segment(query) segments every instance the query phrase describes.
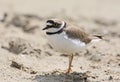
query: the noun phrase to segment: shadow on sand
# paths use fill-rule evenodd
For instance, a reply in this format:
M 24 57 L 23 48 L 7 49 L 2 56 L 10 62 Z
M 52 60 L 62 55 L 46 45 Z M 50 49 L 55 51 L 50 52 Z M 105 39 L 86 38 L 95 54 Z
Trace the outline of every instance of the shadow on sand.
M 88 78 L 88 75 L 86 73 L 82 73 L 72 72 L 74 73 L 67 74 L 61 73 L 63 74 L 53 73 L 41 75 L 34 76 L 36 77 L 32 80 L 35 80 L 37 82 L 89 82 L 87 78 Z

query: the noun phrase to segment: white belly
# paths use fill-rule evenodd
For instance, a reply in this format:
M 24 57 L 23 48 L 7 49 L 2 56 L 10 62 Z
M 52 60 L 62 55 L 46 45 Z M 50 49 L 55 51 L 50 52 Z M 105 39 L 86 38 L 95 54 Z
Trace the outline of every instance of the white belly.
M 82 41 L 75 39 L 77 40 L 71 39 L 70 39 L 66 36 L 65 32 L 64 32 L 60 34 L 48 35 L 47 36 L 48 41 L 53 48 L 58 51 L 64 53 L 75 53 L 80 51 L 80 47 L 81 48 L 85 46 L 85 43 L 81 42 Z

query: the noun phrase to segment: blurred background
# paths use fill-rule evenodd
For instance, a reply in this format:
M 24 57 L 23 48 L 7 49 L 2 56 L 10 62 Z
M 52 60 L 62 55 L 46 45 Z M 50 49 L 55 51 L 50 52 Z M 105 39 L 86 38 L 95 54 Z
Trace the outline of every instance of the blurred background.
M 120 0 L 0 0 L 0 82 L 120 82 Z M 68 74 L 70 75 L 61 74 L 66 68 L 68 64 L 68 55 L 58 52 L 54 51 L 54 49 L 48 43 L 45 36 L 45 32 L 41 31 L 43 27 L 44 29 L 46 20 L 50 19 L 52 18 L 56 18 L 64 20 L 69 23 L 78 25 L 78 26 L 82 27 L 88 32 L 92 34 L 101 34 L 105 39 L 98 43 L 89 45 L 79 53 L 76 53 L 73 62 L 73 73 Z
M 120 10 L 119 6 L 120 2 L 119 0 L 89 0 L 91 1 L 87 0 L 75 0 L 77 1 L 71 0 L 49 0 L 51 1 L 47 0 L 0 0 L 0 8 L 1 12 L 9 12 L 7 11 L 11 12 L 26 13 L 39 14 L 37 15 L 44 16 L 50 14 L 54 12 L 54 13 L 61 12 L 65 11 L 66 13 L 74 15 L 82 15 L 92 17 L 101 17 L 117 19 L 120 17 Z

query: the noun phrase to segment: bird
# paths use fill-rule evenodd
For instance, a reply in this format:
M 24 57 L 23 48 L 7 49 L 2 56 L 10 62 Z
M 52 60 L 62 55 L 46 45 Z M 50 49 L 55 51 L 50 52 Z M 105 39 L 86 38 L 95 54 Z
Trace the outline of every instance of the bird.
M 47 21 L 46 19 L 45 27 L 41 30 L 45 30 L 46 34 L 46 38 L 48 39 L 48 42 L 56 51 L 70 55 L 69 56 L 69 62 L 68 67 L 66 71 L 66 74 L 69 74 L 70 73 L 72 69 L 71 69 L 73 58 L 75 54 L 75 53 L 79 53 L 82 48 L 91 43 L 98 42 L 101 40 L 102 40 L 103 37 L 100 35 L 93 35 L 88 33 L 81 27 L 67 22 L 59 19 L 48 19 Z

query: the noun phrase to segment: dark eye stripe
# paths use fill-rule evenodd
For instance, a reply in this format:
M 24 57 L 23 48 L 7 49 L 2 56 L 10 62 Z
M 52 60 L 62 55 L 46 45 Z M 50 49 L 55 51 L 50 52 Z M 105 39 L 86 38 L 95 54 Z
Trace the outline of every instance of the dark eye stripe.
M 52 20 L 47 20 L 47 23 L 52 23 L 53 25 L 54 21 Z

